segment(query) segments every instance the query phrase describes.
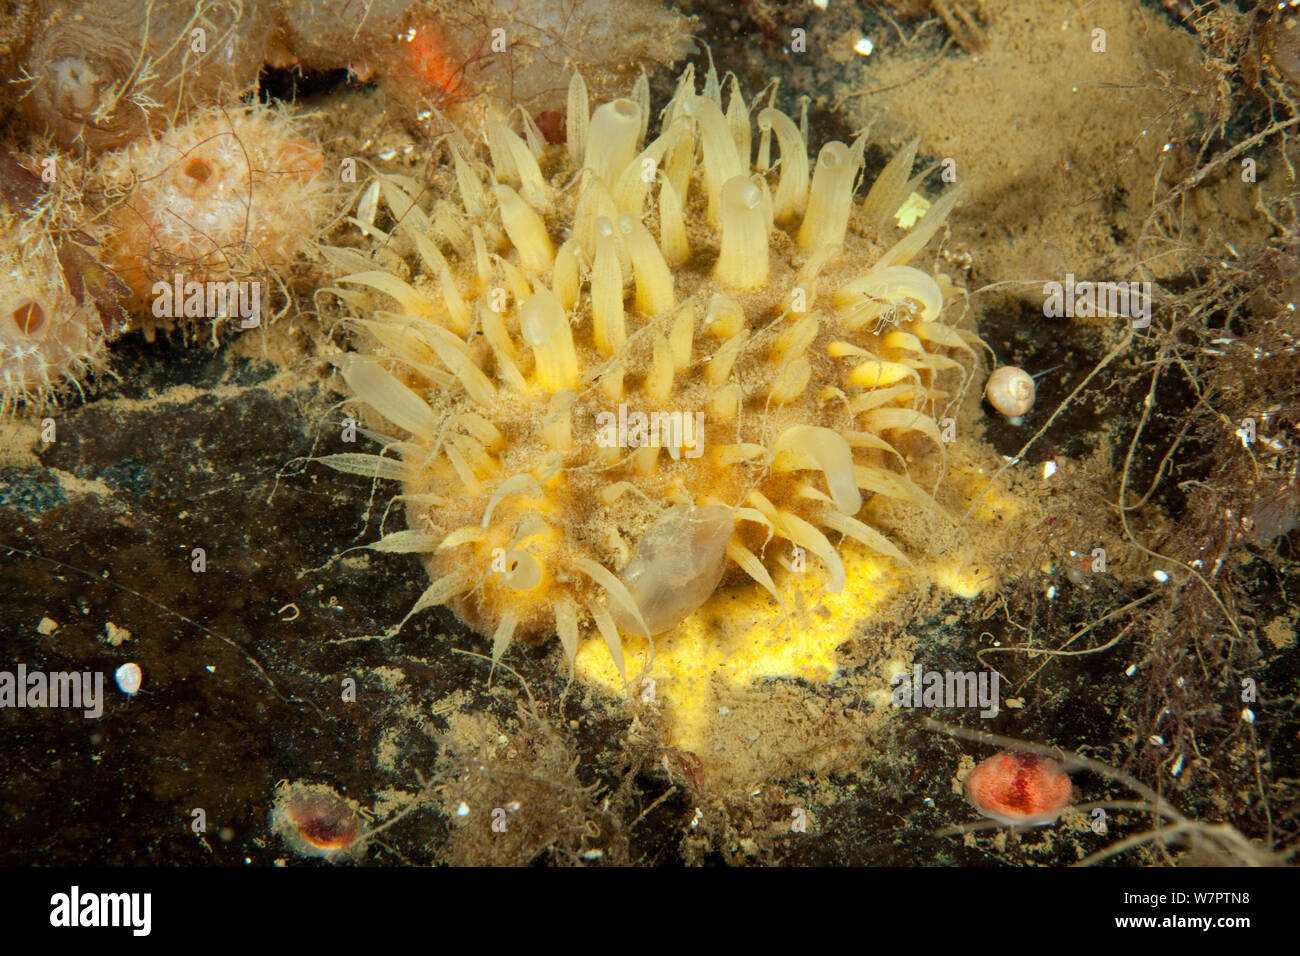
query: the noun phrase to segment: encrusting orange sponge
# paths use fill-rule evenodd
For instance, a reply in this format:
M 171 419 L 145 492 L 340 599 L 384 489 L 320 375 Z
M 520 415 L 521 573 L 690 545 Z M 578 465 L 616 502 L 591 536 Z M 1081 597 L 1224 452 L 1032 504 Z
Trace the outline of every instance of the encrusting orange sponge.
M 159 291 L 174 299 L 169 290 L 177 284 L 258 281 L 262 295 L 298 259 L 311 253 L 324 218 L 333 210 L 322 150 L 303 134 L 302 123 L 287 112 L 259 104 L 231 110 L 211 108 L 156 137 L 145 137 L 103 158 L 99 170 L 109 196 L 117 200 L 108 213 L 105 246 L 112 251 L 112 266 L 143 307 L 145 332 L 189 314 L 181 302 L 169 301 L 158 309 Z M 225 315 L 201 315 L 216 321 L 235 316 L 235 310 L 227 307 Z
M 119 279 L 95 257 L 100 251 L 94 238 L 82 229 L 93 229 L 83 198 L 84 169 L 72 159 L 62 163 L 52 185 L 6 150 L 0 148 L 0 274 L 6 277 L 0 289 L 0 417 L 5 417 L 21 404 L 38 411 L 58 403 L 62 392 L 81 389 L 81 383 L 104 364 L 104 345 L 124 329 L 126 316 L 118 301 L 127 293 Z
M 702 96 L 688 67 L 649 142 L 649 86 L 590 111 L 584 81 L 575 75 L 569 89 L 566 144 L 552 147 L 522 112 L 518 130 L 489 119 L 484 162 L 461 140 L 431 191 L 400 175 L 379 175 L 361 206 L 374 210 L 381 195 L 392 218 L 357 220 L 376 248 L 326 250 L 339 272 L 337 293 L 353 311 L 363 350 L 337 358 L 349 392 L 375 413 L 369 433 L 384 444 L 383 454 L 334 453 L 318 460 L 340 471 L 400 481 L 409 528 L 370 544 L 376 551 L 420 553 L 433 581 L 410 613 L 442 603 L 491 641 L 494 660 L 515 640 L 538 641 L 557 634 L 571 661 L 585 628 L 598 630 L 622 673 L 622 633 L 652 635 L 670 629 L 701 605 L 727 576 L 747 576 L 782 601 L 772 568 L 804 553 L 822 564 L 830 592 L 847 586 L 838 547 L 861 546 L 906 563 L 900 548 L 858 517 L 866 494 L 893 497 L 935 512 L 939 506 L 908 474 L 914 457 L 943 454 L 936 414 L 968 378 L 972 337 L 939 320 L 944 297 L 934 277 L 907 264 L 943 222 L 956 197 L 944 195 L 910 233 L 887 250 L 859 232 L 890 218 L 905 197 L 913 150 L 894 158 L 860 206 L 853 201 L 866 140 L 828 143 L 811 165 L 800 125 L 768 103 L 745 104 L 733 80 L 724 109 L 722 85 L 710 69 Z

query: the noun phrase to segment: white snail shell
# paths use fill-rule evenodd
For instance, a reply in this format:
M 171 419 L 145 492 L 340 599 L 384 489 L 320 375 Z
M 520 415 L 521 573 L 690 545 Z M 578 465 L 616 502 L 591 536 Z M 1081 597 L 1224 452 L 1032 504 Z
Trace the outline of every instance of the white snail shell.
M 1010 366 L 1002 366 L 993 371 L 986 384 L 985 394 L 992 406 L 1000 413 L 1010 418 L 1017 418 L 1027 413 L 1033 406 L 1035 398 L 1035 386 L 1033 378 L 1021 368 Z

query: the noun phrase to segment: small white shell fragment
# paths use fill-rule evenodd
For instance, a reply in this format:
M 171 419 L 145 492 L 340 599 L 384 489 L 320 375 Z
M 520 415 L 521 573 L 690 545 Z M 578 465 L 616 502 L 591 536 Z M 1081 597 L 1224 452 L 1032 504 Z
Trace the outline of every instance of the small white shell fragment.
M 1164 570 L 1157 570 L 1152 573 L 1155 580 L 1161 583 L 1166 583 L 1169 579 L 1169 575 Z
M 1253 712 L 1250 708 L 1243 708 L 1242 715 L 1242 719 L 1251 724 L 1255 723 L 1255 716 Z
M 115 672 L 114 677 L 115 681 L 122 692 L 132 696 L 139 692 L 142 682 L 142 673 L 140 667 L 133 661 L 120 666 Z
M 1022 369 L 1014 366 L 1001 366 L 991 373 L 986 384 L 985 394 L 989 402 L 995 409 L 1006 417 L 1014 419 L 1024 415 L 1033 407 L 1035 398 L 1035 386 L 1033 378 Z
M 1044 480 L 1048 479 L 1057 473 L 1058 468 L 1057 463 L 1053 460 L 1044 461 L 1043 476 Z
M 117 626 L 114 622 L 108 621 L 105 625 L 105 635 L 104 639 L 111 647 L 119 647 L 125 642 L 131 640 L 133 636 L 130 630 L 126 628 Z

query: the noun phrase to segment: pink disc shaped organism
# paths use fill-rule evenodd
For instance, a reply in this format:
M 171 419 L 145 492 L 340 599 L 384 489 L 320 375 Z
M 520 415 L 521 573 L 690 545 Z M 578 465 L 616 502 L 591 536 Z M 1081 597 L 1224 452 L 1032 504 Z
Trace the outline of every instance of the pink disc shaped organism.
M 1007 750 L 990 757 L 978 764 L 966 780 L 967 797 L 981 814 L 1004 824 L 1014 826 L 1036 826 L 1054 822 L 1070 801 L 1072 789 L 1070 778 L 1055 760 L 1034 754 Z

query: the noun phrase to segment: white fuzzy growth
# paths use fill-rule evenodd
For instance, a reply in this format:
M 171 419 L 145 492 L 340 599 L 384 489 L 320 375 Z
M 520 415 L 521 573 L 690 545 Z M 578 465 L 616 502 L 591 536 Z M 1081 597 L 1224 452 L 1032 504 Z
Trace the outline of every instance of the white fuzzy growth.
M 0 288 L 0 416 L 8 413 L 18 402 L 39 405 L 51 400 L 60 388 L 78 383 L 103 347 L 106 337 L 103 326 L 92 307 L 79 306 L 66 290 L 63 274 L 52 246 L 47 241 L 25 242 L 7 229 L 0 229 L 0 269 L 6 277 Z

